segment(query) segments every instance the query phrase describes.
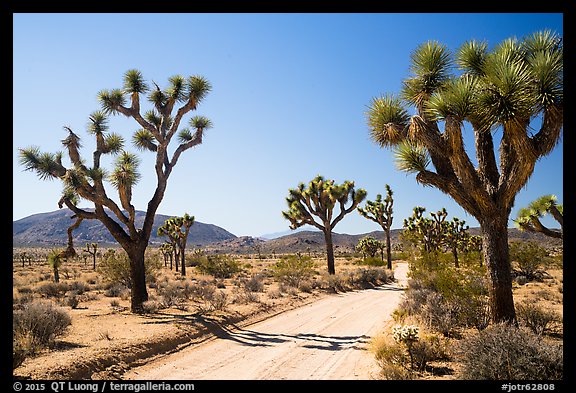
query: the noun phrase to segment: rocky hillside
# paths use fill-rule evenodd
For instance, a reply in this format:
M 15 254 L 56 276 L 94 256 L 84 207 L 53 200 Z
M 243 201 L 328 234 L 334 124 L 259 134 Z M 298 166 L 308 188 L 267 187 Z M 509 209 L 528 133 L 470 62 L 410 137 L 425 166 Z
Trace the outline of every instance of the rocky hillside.
M 67 241 L 67 229 L 74 221 L 70 218 L 73 213 L 68 209 L 62 209 L 51 212 L 35 214 L 13 222 L 13 247 L 28 246 L 64 246 Z M 233 239 L 237 237 L 220 227 L 196 221 L 191 228 L 188 239 L 188 247 L 201 247 L 216 242 Z M 104 245 L 116 245 L 115 241 L 100 221 L 96 220 L 84 220 L 74 232 L 74 238 L 75 244 L 82 245 L 87 242 L 94 242 Z M 157 214 L 155 218 L 150 244 L 154 245 L 164 243 L 165 239 L 156 235 L 158 227 L 163 224 L 165 220 L 172 216 Z M 146 212 L 136 211 L 136 225 L 141 228 Z

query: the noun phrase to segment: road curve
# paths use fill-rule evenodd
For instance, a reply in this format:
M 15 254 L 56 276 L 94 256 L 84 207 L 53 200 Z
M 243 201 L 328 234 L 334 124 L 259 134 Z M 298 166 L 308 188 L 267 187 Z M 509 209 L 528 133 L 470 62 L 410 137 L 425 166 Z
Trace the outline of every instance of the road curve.
M 397 282 L 372 289 L 344 293 L 331 296 L 243 328 L 221 329 L 217 333 L 218 338 L 187 348 L 129 371 L 124 375 L 124 379 L 148 380 L 257 380 L 261 379 L 282 380 L 339 380 L 370 379 L 377 370 L 372 354 L 366 350 L 370 338 L 392 324 L 391 314 L 400 301 L 406 281 L 407 263 L 398 263 L 393 271 Z

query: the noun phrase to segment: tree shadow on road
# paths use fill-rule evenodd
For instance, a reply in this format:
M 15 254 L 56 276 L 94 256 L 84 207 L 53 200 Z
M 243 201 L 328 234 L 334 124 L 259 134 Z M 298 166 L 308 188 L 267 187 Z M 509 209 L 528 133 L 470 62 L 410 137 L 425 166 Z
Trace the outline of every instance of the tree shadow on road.
M 253 330 L 239 328 L 233 325 L 229 327 L 218 324 L 211 321 L 205 321 L 211 325 L 210 330 L 219 338 L 233 341 L 243 345 L 258 347 L 279 345 L 291 341 L 295 343 L 298 347 L 313 349 L 336 351 L 346 349 L 362 349 L 371 337 L 365 335 L 351 336 L 331 336 L 308 333 L 289 334 L 279 333 L 265 333 Z

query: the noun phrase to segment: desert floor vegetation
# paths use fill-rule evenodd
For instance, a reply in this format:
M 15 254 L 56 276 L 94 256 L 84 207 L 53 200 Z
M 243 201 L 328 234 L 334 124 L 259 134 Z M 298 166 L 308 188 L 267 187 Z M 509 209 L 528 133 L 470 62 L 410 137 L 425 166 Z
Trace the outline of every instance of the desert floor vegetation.
M 23 250 L 14 249 L 13 268 L 13 308 L 14 318 L 13 353 L 15 377 L 38 379 L 63 378 L 121 378 L 123 373 L 146 358 L 171 351 L 201 340 L 228 324 L 242 325 L 310 302 L 331 294 L 374 287 L 394 279 L 393 271 L 386 269 L 386 259 L 355 254 L 341 255 L 336 258 L 337 274 L 327 275 L 324 256 L 307 253 L 267 255 L 263 254 L 243 255 L 190 252 L 187 258 L 187 276 L 165 264 L 160 250 L 151 248 L 146 254 L 147 284 L 150 297 L 144 304 L 145 314 L 133 314 L 130 309 L 130 279 L 122 249 L 101 250 L 95 271 L 92 264 L 80 258 L 63 262 L 59 269 L 60 281 L 54 282 L 53 268 L 46 262 L 50 249 L 26 249 L 27 254 L 35 256 L 30 263 L 17 257 Z M 557 379 L 562 377 L 563 317 L 563 257 L 562 252 L 546 253 L 536 244 L 516 245 L 511 246 L 513 290 L 518 322 L 518 328 L 490 323 L 485 267 L 478 253 L 464 253 L 456 269 L 451 252 L 422 253 L 412 249 L 393 253 L 394 262 L 409 262 L 409 281 L 400 304 L 393 314 L 393 326 L 372 339 L 370 348 L 380 371 L 378 379 Z M 517 366 L 502 374 L 502 358 L 512 358 Z
M 558 380 L 563 378 L 563 283 L 562 254 L 551 256 L 537 244 L 514 245 L 511 252 L 514 299 L 518 322 L 517 326 L 499 323 L 490 323 L 485 266 L 481 265 L 476 257 L 465 258 L 459 269 L 455 268 L 449 255 L 444 253 L 412 255 L 410 262 L 409 282 L 402 302 L 393 313 L 395 325 L 372 339 L 371 350 L 380 368 L 379 378 L 397 380 L 418 379 L 515 380 Z
M 330 294 L 373 287 L 393 280 L 393 272 L 383 266 L 365 265 L 360 256 L 336 257 L 337 275 L 325 274 L 325 258 L 299 254 L 281 255 L 271 258 L 256 255 L 207 255 L 199 253 L 187 255 L 187 276 L 165 266 L 160 250 L 148 249 L 146 256 L 147 284 L 150 295 L 144 306 L 145 313 L 140 315 L 130 312 L 130 277 L 125 265 L 129 262 L 121 249 L 102 250 L 95 271 L 92 264 L 80 258 L 63 262 L 59 269 L 60 279 L 56 284 L 52 269 L 46 258 L 50 250 L 34 249 L 35 261 L 23 264 L 17 256 L 22 251 L 14 249 L 13 267 L 14 357 L 14 373 L 16 377 L 38 379 L 117 378 L 138 359 L 164 353 L 203 339 L 206 333 L 212 332 L 229 323 L 241 324 L 301 305 Z M 35 334 L 31 327 L 40 310 L 48 310 L 43 319 L 51 318 L 51 330 Z

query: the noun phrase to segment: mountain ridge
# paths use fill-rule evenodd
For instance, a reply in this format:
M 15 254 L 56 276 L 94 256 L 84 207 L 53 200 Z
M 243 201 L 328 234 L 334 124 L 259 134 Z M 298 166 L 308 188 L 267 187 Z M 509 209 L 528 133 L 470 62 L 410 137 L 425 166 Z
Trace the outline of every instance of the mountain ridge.
M 73 223 L 71 219 L 73 212 L 66 208 L 48 212 L 35 214 L 13 221 L 13 246 L 64 246 L 67 242 L 67 228 Z M 191 247 L 198 246 L 204 246 L 211 243 L 236 238 L 236 236 L 221 227 L 196 221 L 192 226 L 188 237 L 188 243 Z M 99 220 L 83 220 L 79 227 L 73 232 L 74 238 L 74 243 L 79 244 L 90 242 L 95 242 L 105 245 L 114 245 L 118 244 Z M 157 230 L 168 218 L 175 217 L 172 215 L 156 214 L 150 239 L 150 245 L 159 245 L 165 242 L 165 238 L 157 236 Z M 141 227 L 146 213 L 137 209 L 135 223 L 137 227 Z M 115 218 L 114 214 L 110 214 L 111 218 Z

